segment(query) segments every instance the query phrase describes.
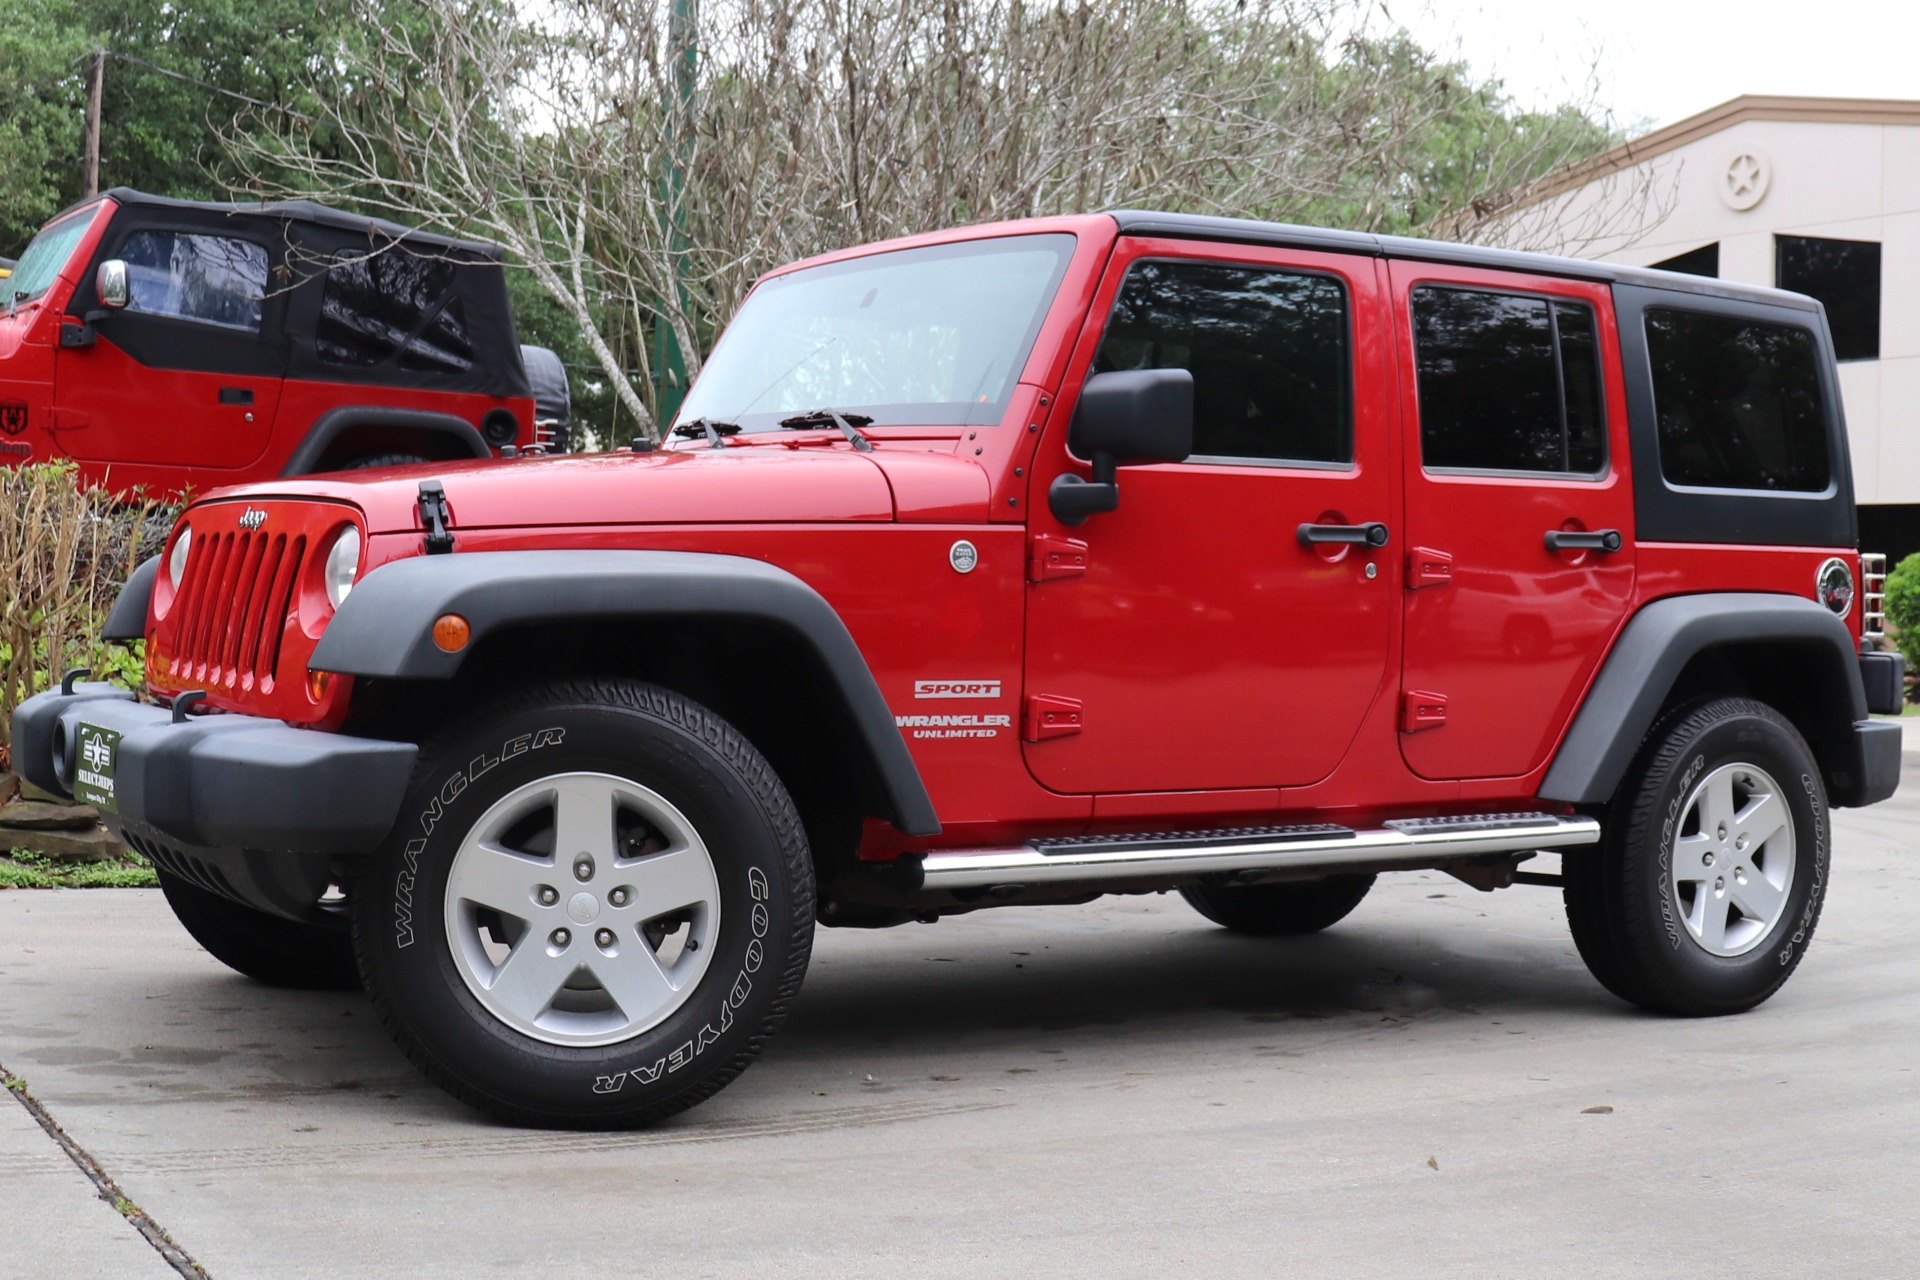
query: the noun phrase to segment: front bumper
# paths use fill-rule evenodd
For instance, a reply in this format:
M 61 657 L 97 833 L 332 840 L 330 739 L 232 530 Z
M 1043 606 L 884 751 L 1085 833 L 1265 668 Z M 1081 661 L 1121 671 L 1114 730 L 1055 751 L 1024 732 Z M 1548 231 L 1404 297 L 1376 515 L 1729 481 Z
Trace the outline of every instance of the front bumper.
M 417 746 L 292 728 L 276 720 L 232 714 L 191 717 L 178 722 L 165 708 L 136 702 L 128 691 L 104 684 L 82 684 L 69 693 L 50 691 L 27 700 L 13 713 L 14 766 L 34 784 L 59 795 L 73 795 L 76 763 L 72 758 L 80 722 L 117 734 L 110 806 L 102 805 L 102 818 L 117 835 L 166 870 L 247 905 L 305 919 L 332 878 L 335 859 L 371 852 L 393 827 L 418 751 Z

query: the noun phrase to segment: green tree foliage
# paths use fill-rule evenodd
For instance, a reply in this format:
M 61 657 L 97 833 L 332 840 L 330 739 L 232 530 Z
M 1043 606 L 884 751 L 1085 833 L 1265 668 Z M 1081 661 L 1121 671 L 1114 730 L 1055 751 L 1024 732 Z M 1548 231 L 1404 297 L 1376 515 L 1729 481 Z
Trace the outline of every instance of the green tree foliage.
M 274 111 L 310 109 L 314 104 L 310 85 L 325 81 L 325 69 L 350 51 L 350 37 L 340 5 L 318 0 L 0 0 L 0 231 L 0 251 L 15 255 L 47 216 L 83 196 L 83 123 L 91 51 L 107 50 L 103 79 L 100 180 L 103 188 L 122 185 L 169 196 L 204 199 L 228 196 L 238 175 L 225 162 L 218 132 L 250 98 Z

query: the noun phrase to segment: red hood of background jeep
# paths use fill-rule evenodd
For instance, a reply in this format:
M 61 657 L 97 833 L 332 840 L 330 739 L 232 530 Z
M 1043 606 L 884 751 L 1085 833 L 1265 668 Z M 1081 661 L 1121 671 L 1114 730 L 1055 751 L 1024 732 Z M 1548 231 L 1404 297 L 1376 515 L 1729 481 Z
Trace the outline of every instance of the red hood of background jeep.
M 987 476 L 979 466 L 944 452 L 884 448 L 868 454 L 823 447 L 788 448 L 756 445 L 744 447 L 438 463 L 294 478 L 218 490 L 208 496 L 223 499 L 335 499 L 359 507 L 374 534 L 419 529 L 416 501 L 422 480 L 441 481 L 456 528 L 828 522 L 912 520 L 971 521 L 985 520 L 990 496 Z

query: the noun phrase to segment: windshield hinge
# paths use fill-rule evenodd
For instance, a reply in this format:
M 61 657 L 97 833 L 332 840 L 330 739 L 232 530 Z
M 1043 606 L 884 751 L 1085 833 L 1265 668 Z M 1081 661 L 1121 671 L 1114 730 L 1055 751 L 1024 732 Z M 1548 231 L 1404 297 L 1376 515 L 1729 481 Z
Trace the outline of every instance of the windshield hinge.
M 1031 539 L 1029 559 L 1029 581 L 1036 583 L 1085 573 L 1088 561 L 1088 545 L 1080 540 L 1039 533 Z
M 418 506 L 420 518 L 427 532 L 424 541 L 425 552 L 430 555 L 451 553 L 455 547 L 450 510 L 441 483 L 437 481 L 422 481 L 419 487 Z

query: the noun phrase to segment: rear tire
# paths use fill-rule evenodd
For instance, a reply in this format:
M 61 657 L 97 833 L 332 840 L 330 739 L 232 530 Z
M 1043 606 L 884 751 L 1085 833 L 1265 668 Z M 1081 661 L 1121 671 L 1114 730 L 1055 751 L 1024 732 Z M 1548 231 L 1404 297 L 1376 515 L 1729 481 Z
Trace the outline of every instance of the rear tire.
M 521 690 L 454 726 L 423 750 L 395 833 L 354 885 L 354 942 L 374 1009 L 409 1059 L 452 1095 L 505 1122 L 540 1126 L 614 1128 L 650 1123 L 703 1101 L 742 1072 L 780 1023 L 800 986 L 810 955 L 816 891 L 800 816 L 770 764 L 729 722 L 677 693 L 631 680 L 565 680 Z
M 1202 916 L 1234 932 L 1258 936 L 1297 936 L 1320 932 L 1348 916 L 1366 896 L 1377 878 L 1371 874 L 1344 874 L 1313 882 L 1234 886 L 1188 886 L 1178 891 Z
M 367 469 L 415 464 L 430 461 L 425 456 L 413 453 L 401 452 L 363 455 L 345 460 L 332 469 L 341 470 Z
M 1563 896 L 1575 945 L 1598 981 L 1615 995 L 1645 1008 L 1686 1017 L 1740 1013 L 1764 1001 L 1783 985 L 1801 960 L 1817 923 L 1829 876 L 1830 828 L 1825 788 L 1809 747 L 1796 729 L 1770 706 L 1745 698 L 1716 698 L 1678 706 L 1655 725 L 1612 801 L 1601 846 L 1590 852 L 1566 854 Z
M 339 927 L 305 923 L 254 910 L 197 887 L 166 872 L 155 869 L 164 897 L 181 924 L 200 946 L 225 965 L 246 976 L 277 987 L 319 990 L 355 990 L 362 985 L 344 919 Z

